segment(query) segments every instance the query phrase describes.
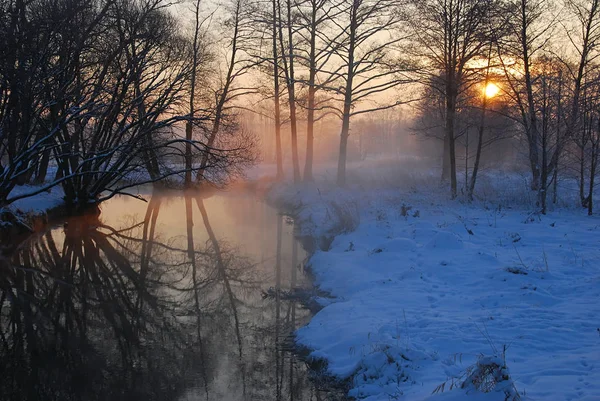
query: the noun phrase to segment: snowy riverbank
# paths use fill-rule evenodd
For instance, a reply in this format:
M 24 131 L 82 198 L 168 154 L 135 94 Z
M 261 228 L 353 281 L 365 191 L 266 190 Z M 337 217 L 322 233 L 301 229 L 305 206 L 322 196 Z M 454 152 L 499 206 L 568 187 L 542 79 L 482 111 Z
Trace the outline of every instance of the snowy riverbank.
M 311 357 L 327 360 L 329 373 L 342 378 L 353 377 L 350 395 L 360 399 L 377 400 L 399 399 L 404 400 L 504 400 L 513 386 L 511 380 L 502 381 L 488 394 L 479 393 L 471 386 L 460 388 L 471 366 L 483 355 L 497 358 L 491 360 L 501 363 L 503 353 L 514 384 L 522 399 L 543 400 L 600 400 L 600 248 L 600 218 L 587 216 L 582 209 L 558 209 L 545 216 L 533 215 L 528 207 L 511 207 L 481 203 L 469 205 L 428 194 L 387 190 L 324 190 L 317 185 L 305 186 L 277 185 L 269 194 L 271 201 L 294 209 L 304 234 L 314 237 L 318 246 L 310 261 L 318 286 L 336 297 L 297 333 L 298 342 L 312 350 Z M 432 393 L 443 382 L 444 392 Z
M 0 240 L 5 244 L 16 240 L 22 235 L 26 235 L 38 226 L 46 223 L 50 219 L 62 216 L 66 214 L 64 207 L 64 192 L 60 186 L 56 186 L 47 191 L 43 191 L 32 196 L 16 200 L 8 206 L 4 208 L 0 208 Z M 16 187 L 11 194 L 13 196 L 18 196 L 37 192 L 41 187 L 25 185 Z

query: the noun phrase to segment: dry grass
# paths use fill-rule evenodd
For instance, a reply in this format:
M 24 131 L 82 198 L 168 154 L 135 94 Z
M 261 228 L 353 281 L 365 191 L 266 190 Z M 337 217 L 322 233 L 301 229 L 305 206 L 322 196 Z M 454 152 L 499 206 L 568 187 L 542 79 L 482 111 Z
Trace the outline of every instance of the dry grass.
M 330 209 L 328 208 L 328 214 L 331 209 L 332 210 L 331 217 L 334 223 L 331 229 L 329 230 L 330 234 L 336 235 L 342 233 L 347 233 L 355 231 L 360 222 L 360 216 L 358 204 L 356 202 L 348 201 L 343 203 L 335 201 L 329 203 Z
M 503 357 L 481 355 L 476 363 L 468 368 L 457 378 L 452 378 L 436 387 L 432 393 L 443 393 L 446 389 L 451 390 L 459 387 L 468 391 L 474 391 L 483 393 L 500 392 L 504 394 L 505 401 L 520 401 L 521 397 L 518 392 L 510 376 Z

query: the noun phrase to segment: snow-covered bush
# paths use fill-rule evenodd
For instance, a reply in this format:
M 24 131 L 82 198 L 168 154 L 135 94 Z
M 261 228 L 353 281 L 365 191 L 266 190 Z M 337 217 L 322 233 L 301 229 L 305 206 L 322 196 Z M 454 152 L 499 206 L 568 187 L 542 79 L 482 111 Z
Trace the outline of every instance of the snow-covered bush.
M 495 356 L 481 356 L 476 363 L 476 364 L 467 369 L 467 377 L 463 382 L 461 387 L 465 389 L 473 389 L 477 391 L 485 393 L 496 392 L 503 392 L 505 396 L 505 401 L 519 401 L 520 397 L 512 380 L 505 362 L 503 358 Z
M 500 356 L 487 356 L 481 355 L 475 364 L 468 367 L 457 380 L 453 379 L 449 384 L 445 382 L 436 387 L 433 393 L 440 393 L 447 389 L 451 390 L 459 386 L 468 393 L 473 391 L 483 393 L 502 393 L 505 401 L 520 401 L 521 397 L 519 394 L 511 377 L 504 358 Z

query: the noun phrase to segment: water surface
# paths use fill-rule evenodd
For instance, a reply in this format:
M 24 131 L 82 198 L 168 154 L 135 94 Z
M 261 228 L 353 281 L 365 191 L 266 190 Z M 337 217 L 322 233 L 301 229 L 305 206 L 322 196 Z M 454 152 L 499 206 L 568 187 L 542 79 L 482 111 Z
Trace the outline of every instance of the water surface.
M 249 194 L 221 193 L 206 199 L 196 195 L 142 193 L 147 203 L 128 197 L 117 197 L 103 204 L 100 217 L 74 218 L 31 237 L 13 254 L 2 259 L 0 279 L 0 359 L 0 392 L 3 400 L 315 400 L 324 398 L 311 382 L 305 365 L 291 350 L 290 334 L 311 317 L 294 295 L 311 285 L 302 263 L 306 255 L 293 236 L 293 222 Z

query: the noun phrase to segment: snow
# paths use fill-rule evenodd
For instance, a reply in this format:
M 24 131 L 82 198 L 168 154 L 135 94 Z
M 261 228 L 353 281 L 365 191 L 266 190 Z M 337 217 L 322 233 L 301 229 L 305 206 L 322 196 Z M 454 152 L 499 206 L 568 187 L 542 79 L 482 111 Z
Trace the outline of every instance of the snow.
M 482 393 L 473 388 L 449 388 L 453 380 L 458 383 L 483 355 L 504 360 L 521 398 L 536 400 L 600 400 L 600 218 L 587 216 L 585 210 L 558 207 L 547 215 L 532 214 L 528 203 L 515 204 L 516 196 L 498 197 L 503 203 L 499 206 L 488 200 L 470 204 L 450 200 L 427 189 L 419 191 L 361 188 L 324 190 L 324 185 L 301 186 L 277 185 L 270 194 L 271 201 L 285 204 L 295 209 L 302 234 L 313 236 L 318 246 L 310 261 L 318 286 L 334 297 L 306 326 L 297 332 L 297 341 L 312 350 L 311 357 L 327 360 L 329 374 L 352 380 L 351 396 L 367 400 L 505 400 L 504 391 Z M 446 382 L 445 391 L 432 395 L 435 388 Z
M 10 204 L 9 208 L 14 211 L 21 212 L 34 215 L 43 214 L 49 210 L 64 204 L 64 192 L 60 186 L 55 186 L 48 190 L 35 195 L 34 196 L 20 199 Z M 32 193 L 38 190 L 39 187 L 31 185 L 16 186 L 10 193 L 10 197 L 15 197 L 24 194 Z

